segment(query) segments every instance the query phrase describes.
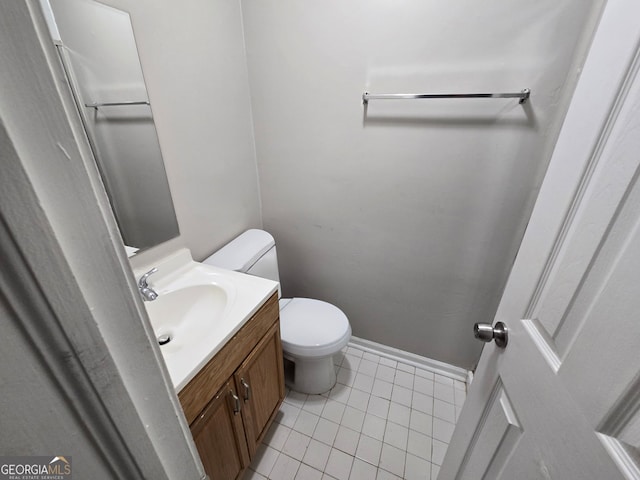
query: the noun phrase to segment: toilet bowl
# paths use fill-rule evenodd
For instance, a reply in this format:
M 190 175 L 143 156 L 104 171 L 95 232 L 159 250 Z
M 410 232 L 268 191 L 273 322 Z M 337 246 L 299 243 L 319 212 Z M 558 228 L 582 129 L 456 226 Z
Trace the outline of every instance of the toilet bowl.
M 285 381 L 288 387 L 295 391 L 310 394 L 319 394 L 329 391 L 336 383 L 336 375 L 332 357 L 346 346 L 351 336 L 351 328 L 347 317 L 338 307 L 326 302 L 314 299 L 296 298 L 280 298 L 280 324 L 282 345 L 285 361 Z M 276 247 L 273 237 L 263 230 L 253 229 L 245 232 L 206 259 L 203 263 L 279 281 Z
M 289 377 L 289 385 L 293 390 L 310 394 L 316 394 L 323 393 L 331 389 L 336 383 L 336 375 L 332 357 L 349 343 L 351 335 L 351 327 L 345 314 L 332 304 L 319 300 L 304 298 L 293 298 L 280 300 L 280 317 L 282 345 L 285 358 L 294 363 L 294 372 Z

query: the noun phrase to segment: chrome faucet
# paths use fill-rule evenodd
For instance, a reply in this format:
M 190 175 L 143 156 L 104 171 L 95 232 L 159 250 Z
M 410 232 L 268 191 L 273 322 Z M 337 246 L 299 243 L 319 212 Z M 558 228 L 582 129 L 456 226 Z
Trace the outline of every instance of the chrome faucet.
M 153 288 L 148 285 L 147 280 L 149 276 L 158 271 L 158 269 L 154 267 L 149 271 L 143 275 L 140 279 L 138 283 L 138 288 L 141 295 L 144 301 L 152 301 L 158 298 L 158 294 Z

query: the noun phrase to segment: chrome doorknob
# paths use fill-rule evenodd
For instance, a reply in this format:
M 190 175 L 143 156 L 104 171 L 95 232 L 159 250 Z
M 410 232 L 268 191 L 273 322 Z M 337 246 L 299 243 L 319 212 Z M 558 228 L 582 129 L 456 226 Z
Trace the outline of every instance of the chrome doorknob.
M 490 342 L 494 339 L 497 347 L 505 348 L 508 342 L 508 330 L 506 326 L 503 322 L 497 322 L 495 326 L 485 323 L 476 323 L 474 326 L 474 337 L 485 342 Z

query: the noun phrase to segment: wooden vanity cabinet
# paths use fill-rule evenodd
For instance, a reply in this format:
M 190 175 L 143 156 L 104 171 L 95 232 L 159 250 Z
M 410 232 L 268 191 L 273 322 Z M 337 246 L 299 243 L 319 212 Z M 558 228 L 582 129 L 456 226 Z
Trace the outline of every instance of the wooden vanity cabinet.
M 249 456 L 244 434 L 242 418 L 239 414 L 240 410 L 235 410 L 236 404 L 234 389 L 231 382 L 227 383 L 205 409 L 203 413 L 193 422 L 190 428 L 197 448 L 200 454 L 205 470 L 211 479 L 234 479 L 249 465 Z M 215 452 L 215 455 L 210 455 L 206 452 Z
M 284 397 L 284 370 L 280 336 L 278 299 L 276 293 L 266 301 L 238 332 L 181 391 L 178 396 L 190 426 L 193 437 L 207 473 L 213 480 L 239 479 L 244 470 L 249 464 L 265 434 L 272 422 Z

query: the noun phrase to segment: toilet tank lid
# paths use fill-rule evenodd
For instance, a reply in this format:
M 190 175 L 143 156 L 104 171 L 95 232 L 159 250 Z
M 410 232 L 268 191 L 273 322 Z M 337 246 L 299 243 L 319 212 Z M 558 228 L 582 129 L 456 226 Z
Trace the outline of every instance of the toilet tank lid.
M 274 239 L 268 232 L 258 229 L 251 229 L 246 231 L 223 247 L 208 258 L 202 263 L 204 263 L 231 270 L 245 272 L 252 266 L 269 250 L 275 245 Z

